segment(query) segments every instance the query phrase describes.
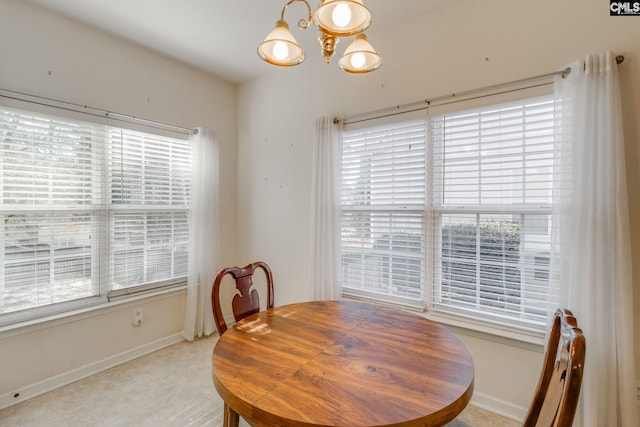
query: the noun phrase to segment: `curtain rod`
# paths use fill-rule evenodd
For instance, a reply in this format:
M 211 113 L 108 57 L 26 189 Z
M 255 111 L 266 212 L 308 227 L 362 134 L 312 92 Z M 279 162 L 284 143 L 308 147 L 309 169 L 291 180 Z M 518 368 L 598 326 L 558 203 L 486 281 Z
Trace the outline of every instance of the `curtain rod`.
M 198 134 L 197 128 L 189 128 L 172 124 L 138 117 L 130 115 L 65 101 L 6 89 L 0 88 L 0 97 L 61 109 L 69 111 L 101 117 L 112 118 L 116 120 L 137 122 L 148 125 L 152 127 L 159 127 L 167 129 L 172 129 L 181 133 L 192 134 Z M 50 104 L 55 103 L 67 106 L 63 108 L 59 105 Z
M 376 110 L 342 117 L 337 117 L 333 119 L 334 124 L 341 122 L 345 124 L 361 122 L 394 115 L 407 113 L 427 108 L 433 103 L 442 101 L 500 89 L 560 75 L 564 78 L 571 72 L 571 68 L 568 67 L 562 70 L 508 82 L 460 92 L 433 98 Z M 616 57 L 616 64 L 624 63 L 624 56 L 620 55 Z M 363 117 L 367 117 L 360 120 L 351 121 Z

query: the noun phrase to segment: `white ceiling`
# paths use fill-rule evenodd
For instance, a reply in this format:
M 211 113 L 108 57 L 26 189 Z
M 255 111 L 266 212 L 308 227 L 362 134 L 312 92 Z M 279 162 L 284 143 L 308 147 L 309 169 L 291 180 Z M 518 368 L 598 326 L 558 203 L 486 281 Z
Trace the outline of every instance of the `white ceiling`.
M 268 72 L 274 67 L 260 60 L 256 53 L 257 46 L 274 27 L 287 0 L 28 0 L 33 3 L 155 51 L 213 73 L 232 82 L 240 82 Z M 372 25 L 367 32 L 375 47 L 374 37 L 375 33 L 431 11 L 455 0 L 367 0 L 365 3 L 372 13 Z M 294 3 L 288 8 L 285 17 L 294 35 L 307 50 L 311 49 L 304 41 L 296 25 L 298 20 L 306 16 L 306 7 L 301 3 Z M 310 27 L 306 32 L 315 38 L 315 31 Z M 313 7 L 317 4 L 315 0 L 308 0 Z

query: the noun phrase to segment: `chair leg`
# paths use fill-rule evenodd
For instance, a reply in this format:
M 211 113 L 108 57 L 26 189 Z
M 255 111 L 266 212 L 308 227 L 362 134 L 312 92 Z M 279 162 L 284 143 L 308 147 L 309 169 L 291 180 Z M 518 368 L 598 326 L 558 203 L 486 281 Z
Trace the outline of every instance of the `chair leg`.
M 239 423 L 239 415 L 225 403 L 224 406 L 223 417 L 223 423 L 224 427 L 238 427 Z

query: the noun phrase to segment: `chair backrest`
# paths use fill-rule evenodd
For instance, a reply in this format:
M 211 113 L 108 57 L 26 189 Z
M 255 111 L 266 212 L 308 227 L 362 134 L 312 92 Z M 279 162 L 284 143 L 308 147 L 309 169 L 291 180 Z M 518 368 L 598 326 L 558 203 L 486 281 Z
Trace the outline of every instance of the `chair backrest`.
M 212 295 L 212 305 L 214 318 L 218 332 L 220 336 L 228 329 L 222 312 L 220 300 L 220 288 L 222 280 L 229 273 L 235 280 L 235 286 L 238 291 L 233 297 L 232 302 L 232 310 L 236 322 L 252 314 L 259 312 L 260 308 L 258 290 L 252 289 L 253 283 L 253 276 L 254 272 L 257 268 L 261 268 L 264 272 L 266 277 L 267 293 L 267 308 L 274 308 L 274 296 L 272 272 L 266 263 L 262 262 L 255 262 L 242 267 L 233 267 L 221 269 L 216 276 L 213 286 Z
M 581 387 L 585 355 L 585 338 L 582 332 L 577 326 L 577 322 L 571 311 L 564 309 L 557 309 L 548 341 L 543 367 L 537 388 L 526 418 L 523 427 L 570 427 L 573 423 Z

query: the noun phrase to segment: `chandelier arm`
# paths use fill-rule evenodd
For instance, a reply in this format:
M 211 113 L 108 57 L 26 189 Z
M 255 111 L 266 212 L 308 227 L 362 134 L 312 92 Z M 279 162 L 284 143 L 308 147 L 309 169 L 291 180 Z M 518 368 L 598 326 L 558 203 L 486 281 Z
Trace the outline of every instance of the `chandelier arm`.
M 281 20 L 285 21 L 284 20 L 284 15 L 287 9 L 291 4 L 295 3 L 300 2 L 304 3 L 307 7 L 308 11 L 308 16 L 306 20 L 303 18 L 298 21 L 298 27 L 303 30 L 308 28 L 313 20 L 312 10 L 310 4 L 305 0 L 290 0 L 283 8 L 281 14 Z

